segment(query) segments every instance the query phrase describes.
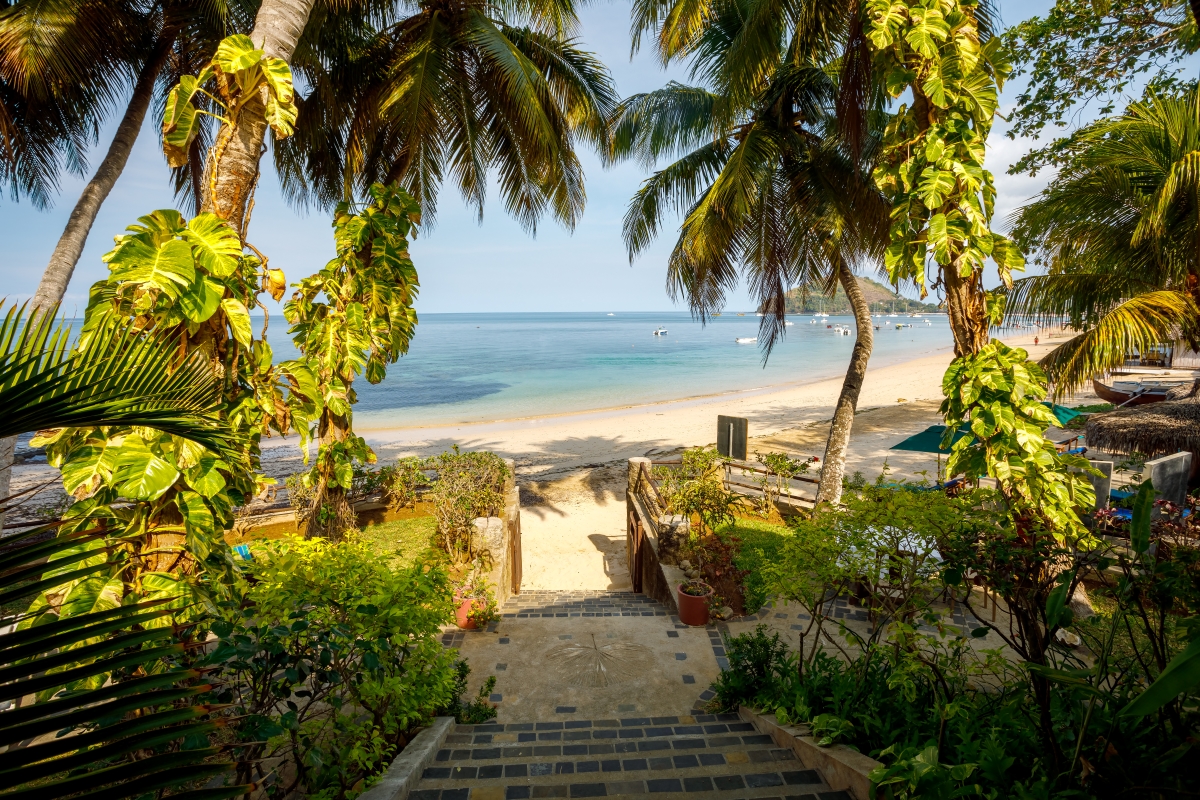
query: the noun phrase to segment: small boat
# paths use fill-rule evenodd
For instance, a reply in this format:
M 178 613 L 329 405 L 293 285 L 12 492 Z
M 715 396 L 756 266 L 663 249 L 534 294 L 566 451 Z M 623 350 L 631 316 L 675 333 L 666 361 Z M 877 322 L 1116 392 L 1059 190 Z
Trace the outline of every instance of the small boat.
M 815 319 L 811 319 L 809 324 L 817 324 L 817 320 Z
M 897 323 L 895 326 L 896 329 L 899 330 L 907 328 L 911 329 L 913 327 L 911 323 Z
M 1097 379 L 1093 379 L 1093 386 L 1095 394 L 1103 400 L 1118 406 L 1128 406 L 1148 404 L 1166 400 L 1167 393 L 1171 387 L 1165 386 L 1147 386 L 1134 382 L 1114 382 L 1113 386 L 1107 385 Z
M 714 312 L 712 315 L 712 316 L 717 317 L 721 316 L 721 312 Z
M 737 316 L 741 317 L 745 316 L 745 314 L 741 312 L 739 312 L 738 311 Z
M 828 318 L 829 314 L 823 312 L 819 314 L 818 315 L 818 316 L 824 318 Z
M 794 325 L 794 322 L 789 321 L 785 321 L 785 326 L 790 326 Z
M 606 315 L 609 316 L 616 316 L 612 313 L 610 312 Z
M 874 325 L 873 328 L 877 331 L 881 330 L 881 326 L 879 325 Z
M 663 327 L 658 327 L 653 333 L 653 335 L 658 336 L 666 335 L 669 331 Z
M 740 338 L 735 338 L 735 342 L 739 344 L 749 344 L 757 342 L 757 337 L 738 337 Z

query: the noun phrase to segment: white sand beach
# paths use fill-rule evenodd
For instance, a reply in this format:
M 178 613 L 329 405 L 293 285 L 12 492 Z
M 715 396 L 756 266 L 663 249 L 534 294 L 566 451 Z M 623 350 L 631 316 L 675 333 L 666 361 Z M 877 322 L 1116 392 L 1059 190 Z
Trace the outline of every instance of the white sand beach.
M 491 450 L 514 460 L 521 489 L 525 586 L 532 589 L 628 589 L 624 535 L 625 462 L 629 457 L 665 454 L 715 441 L 717 414 L 748 417 L 752 451 L 780 451 L 802 456 L 822 456 L 829 422 L 843 380 L 836 379 L 637 406 L 616 406 L 605 410 L 503 421 L 428 427 L 360 429 L 383 463 L 405 455 L 433 455 L 456 445 L 467 450 Z M 932 479 L 938 462 L 933 455 L 888 450 L 892 445 L 940 421 L 941 379 L 953 355 L 949 348 L 934 355 L 867 371 L 846 468 L 873 479 L 887 463 L 897 476 L 913 477 L 926 470 Z M 263 470 L 278 479 L 304 468 L 295 437 L 263 439 Z M 45 481 L 49 485 L 26 509 L 55 504 L 62 497 L 53 468 L 35 463 L 16 467 L 13 487 L 18 491 Z M 1033 335 L 1007 337 L 1010 345 L 1026 347 L 1036 359 L 1062 340 L 1043 331 L 1041 345 L 1032 346 Z M 1075 399 L 1087 403 L 1090 393 Z

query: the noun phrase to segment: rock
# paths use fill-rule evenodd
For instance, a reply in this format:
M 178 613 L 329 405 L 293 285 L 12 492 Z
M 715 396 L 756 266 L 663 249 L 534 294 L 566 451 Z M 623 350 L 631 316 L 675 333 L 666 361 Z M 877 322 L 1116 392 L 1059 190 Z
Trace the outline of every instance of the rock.
M 685 573 L 686 577 L 691 580 L 699 579 L 700 575 L 699 570 L 691 569 Z
M 1082 643 L 1082 639 L 1076 634 L 1064 629 L 1058 629 L 1055 634 L 1055 639 L 1066 646 L 1073 648 L 1079 647 Z
M 686 572 L 691 570 L 692 566 L 690 561 L 684 558 L 679 564 L 680 568 Z
M 734 615 L 734 610 L 729 606 L 723 606 L 717 613 L 717 618 L 724 620 L 732 619 Z

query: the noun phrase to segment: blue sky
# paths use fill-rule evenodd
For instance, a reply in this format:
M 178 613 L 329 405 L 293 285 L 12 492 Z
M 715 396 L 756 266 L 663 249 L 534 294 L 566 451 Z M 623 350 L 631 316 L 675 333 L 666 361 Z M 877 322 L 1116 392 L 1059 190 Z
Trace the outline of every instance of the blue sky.
M 675 308 L 665 291 L 665 262 L 674 238 L 674 226 L 666 227 L 656 243 L 630 266 L 621 238 L 621 221 L 629 199 L 646 175 L 635 163 L 604 170 L 593 154 L 581 154 L 587 177 L 588 206 L 582 220 L 572 234 L 546 219 L 532 239 L 493 201 L 487 206 L 482 226 L 453 189 L 441 193 L 437 227 L 423 233 L 411 249 L 422 282 L 417 312 L 592 311 L 655 311 Z M 149 118 L 124 173 L 101 211 L 65 299 L 64 311 L 83 310 L 89 285 L 108 274 L 100 259 L 115 235 L 147 210 L 173 206 L 167 169 L 155 136 L 158 120 Z M 299 212 L 286 204 L 266 158 L 249 234 L 250 241 L 294 281 L 318 269 L 334 253 L 328 216 L 319 211 Z M 62 180 L 60 196 L 52 209 L 40 212 L 29 203 L 0 199 L 0 234 L 7 245 L 0 269 L 4 296 L 18 300 L 31 295 L 84 181 L 69 175 Z M 687 78 L 679 67 L 665 73 L 648 52 L 630 58 L 629 0 L 592 3 L 582 11 L 581 40 L 610 66 L 622 96 L 657 88 L 668 80 Z M 988 164 L 997 177 L 997 221 L 1044 185 L 1045 173 L 1034 179 L 1003 174 L 1008 165 L 1028 150 L 1028 144 L 1004 138 L 1002 122 L 991 138 Z M 1012 23 L 1050 7 L 1040 1 L 1003 4 L 1004 21 Z M 729 309 L 749 309 L 753 306 L 741 289 L 730 297 Z M 93 167 L 111 138 L 114 121 L 101 135 Z M 1006 87 L 1005 97 L 1015 97 L 1014 87 Z

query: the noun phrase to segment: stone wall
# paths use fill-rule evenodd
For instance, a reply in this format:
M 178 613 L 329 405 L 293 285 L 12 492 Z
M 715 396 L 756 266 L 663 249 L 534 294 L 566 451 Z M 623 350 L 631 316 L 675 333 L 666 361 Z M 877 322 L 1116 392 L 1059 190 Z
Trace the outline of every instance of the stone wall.
M 503 490 L 505 505 L 501 517 L 480 518 L 475 520 L 476 529 L 474 546 L 478 551 L 487 551 L 489 568 L 485 575 L 490 588 L 494 591 L 497 604 L 502 605 L 512 596 L 520 592 L 522 570 L 520 504 L 519 491 L 515 479 L 515 465 L 511 459 L 504 459 L 510 473 Z

